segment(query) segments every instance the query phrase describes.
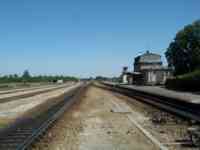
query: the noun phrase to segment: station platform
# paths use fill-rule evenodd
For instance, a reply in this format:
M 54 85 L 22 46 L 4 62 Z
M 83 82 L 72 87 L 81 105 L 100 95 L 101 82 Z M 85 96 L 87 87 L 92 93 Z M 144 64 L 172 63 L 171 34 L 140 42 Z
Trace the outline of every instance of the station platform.
M 111 85 L 120 87 L 130 89 L 137 91 L 142 92 L 149 94 L 153 94 L 154 95 L 166 97 L 183 101 L 190 103 L 196 104 L 200 104 L 200 94 L 190 93 L 192 92 L 186 92 L 171 90 L 167 89 L 163 87 L 157 86 L 148 86 L 134 85 L 130 85 L 118 84 L 109 82 L 105 82 L 105 84 L 109 84 Z

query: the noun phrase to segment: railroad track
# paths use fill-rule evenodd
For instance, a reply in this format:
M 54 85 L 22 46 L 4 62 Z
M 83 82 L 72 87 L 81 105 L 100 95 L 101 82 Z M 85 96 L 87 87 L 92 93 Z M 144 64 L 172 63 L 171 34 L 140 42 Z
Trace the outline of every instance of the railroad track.
M 36 86 L 24 88 L 19 88 L 8 90 L 1 90 L 0 92 L 0 96 L 2 94 L 6 94 L 19 92 L 24 91 L 29 91 L 37 89 L 51 87 L 52 86 L 53 88 L 53 85 L 45 85 L 41 86 Z
M 63 85 L 61 86 L 55 86 L 43 88 L 38 88 L 31 90 L 15 92 L 4 94 L 0 94 L 0 103 L 7 103 L 7 102 L 15 100 L 24 98 L 33 96 L 35 95 L 44 93 L 54 91 L 52 90 L 60 89 L 71 85 Z
M 99 87 L 103 88 L 126 95 L 135 99 L 143 102 L 149 104 L 158 108 L 174 114 L 191 120 L 196 120 L 194 121 L 200 122 L 200 104 L 197 104 L 179 100 L 172 98 L 161 96 L 134 90 L 123 87 L 110 84 L 102 83 L 100 84 L 104 86 L 99 86 Z
M 33 142 L 51 126 L 53 125 L 53 124 L 65 111 L 68 108 L 73 104 L 76 99 L 76 95 L 77 97 L 87 86 L 87 84 L 84 84 L 80 86 L 67 93 L 67 95 L 64 100 L 57 104 L 53 107 L 49 109 L 45 112 L 40 115 L 36 118 L 32 118 L 21 120 L 17 123 L 11 127 L 0 133 L 0 150 L 24 150 L 28 148 Z

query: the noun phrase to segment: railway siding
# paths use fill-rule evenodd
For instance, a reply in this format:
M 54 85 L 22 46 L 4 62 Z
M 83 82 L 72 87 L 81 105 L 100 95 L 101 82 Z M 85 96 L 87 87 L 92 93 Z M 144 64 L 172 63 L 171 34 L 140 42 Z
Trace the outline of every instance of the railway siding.
M 135 149 L 142 150 L 156 150 L 160 148 L 153 143 L 152 143 L 150 139 L 146 137 L 132 123 L 127 116 L 130 112 L 129 107 L 125 107 L 121 108 L 117 107 L 112 101 L 119 102 L 117 101 L 122 101 L 107 91 L 91 86 L 86 93 L 80 100 L 79 102 L 67 111 L 61 119 L 59 119 L 55 126 L 50 129 L 48 133 L 41 138 L 39 142 L 34 144 L 32 150 L 42 149 L 45 150 L 65 149 L 76 150 L 117 150 L 115 149 L 123 150 L 121 149 L 131 150 Z M 141 122 L 145 118 L 140 118 Z
M 117 87 L 125 89 L 134 91 L 141 92 L 145 94 L 149 94 L 151 95 L 164 97 L 172 99 L 181 101 L 187 103 L 200 105 L 200 94 L 188 92 L 181 91 L 177 91 L 171 90 L 157 86 L 143 86 L 129 85 L 125 85 L 116 83 L 108 82 L 102 82 L 103 84 L 108 85 L 113 87 Z
M 188 133 L 188 128 L 191 127 L 192 123 L 191 121 L 176 114 L 176 113 L 172 114 L 159 107 L 154 107 L 154 105 L 149 105 L 149 103 L 144 103 L 141 96 L 140 99 L 133 97 L 134 93 L 130 94 L 128 90 L 125 92 L 119 92 L 114 90 L 113 94 L 122 99 L 137 113 L 132 113 L 134 117 L 128 116 L 132 121 L 133 119 L 133 123 L 135 122 L 136 126 L 140 126 L 146 130 L 150 133 L 150 139 L 151 137 L 152 136 L 157 138 L 155 139 L 159 139 L 160 143 L 171 150 L 197 150 L 198 148 L 199 147 L 195 147 L 190 139 L 190 135 Z M 134 116 L 142 116 L 147 118 L 148 119 L 143 119 L 143 121 L 138 121 L 137 117 Z M 96 83 L 95 86 L 107 89 L 111 89 Z M 120 101 L 115 104 L 120 105 Z M 129 94 L 125 93 L 128 91 Z M 147 134 L 143 132 L 142 130 L 143 134 Z M 124 94 L 119 94 L 122 93 Z M 127 95 L 129 96 L 124 96 Z M 147 135 L 148 137 L 148 132 Z
M 57 90 L 51 93 L 48 97 L 49 98 L 48 102 L 43 102 L 32 110 L 32 112 L 28 114 L 23 114 L 25 115 L 21 116 L 20 120 L 5 130 L 1 131 L 0 138 L 0 149 L 5 150 L 9 149 L 10 150 L 18 150 L 27 149 L 30 144 L 32 144 L 37 137 L 47 130 L 49 126 L 53 124 L 62 114 L 76 99 L 74 99 L 78 91 L 82 89 L 81 87 L 86 87 L 81 83 L 79 83 L 75 85 L 67 88 L 63 91 L 63 88 L 60 92 Z M 63 97 L 58 98 L 59 95 Z M 47 97 L 43 97 L 44 100 Z M 40 113 L 37 112 L 40 111 Z M 50 99 L 51 96 L 51 101 Z
M 135 90 L 138 91 L 144 92 L 148 94 L 153 94 L 155 95 L 167 97 L 190 103 L 196 104 L 200 104 L 200 95 L 198 94 L 194 94 L 187 92 L 175 91 L 164 88 L 157 86 L 142 86 L 126 85 L 121 85 L 121 87 L 122 87 Z
M 29 110 L 35 107 L 36 107 L 41 104 L 46 102 L 50 99 L 52 99 L 64 94 L 65 93 L 70 90 L 80 85 L 78 84 L 76 85 L 67 87 L 63 87 L 58 89 L 56 88 L 52 91 L 45 93 L 39 94 L 31 97 L 25 98 L 20 99 L 16 101 L 11 101 L 6 103 L 2 103 L 0 106 L 0 117 L 11 118 L 15 118 L 19 116 Z
M 9 89 L 11 90 L 4 90 L 0 91 L 0 94 L 6 94 L 13 93 L 16 92 L 14 93 L 18 92 L 32 90 L 42 88 L 48 87 L 52 87 L 56 85 L 41 85 L 39 86 L 35 86 L 23 88 Z
M 6 103 L 10 101 L 16 100 L 16 99 L 28 97 L 33 96 L 38 94 L 47 92 L 55 90 L 61 88 L 66 87 L 72 85 L 70 84 L 65 84 L 63 85 L 59 85 L 47 87 L 43 87 L 35 89 L 22 91 L 10 93 L 4 94 L 0 94 L 0 103 Z
M 196 122 L 200 122 L 200 106 L 198 103 L 194 103 L 190 101 L 187 101 L 174 98 L 169 95 L 167 96 L 165 96 L 161 94 L 158 95 L 158 94 L 147 92 L 144 90 L 136 90 L 132 88 L 125 87 L 120 85 L 107 83 L 103 83 L 104 86 L 102 87 L 104 88 L 121 93 L 136 99 L 140 101 L 144 102 L 159 108 L 169 112 L 171 112 L 188 119 L 198 121 Z

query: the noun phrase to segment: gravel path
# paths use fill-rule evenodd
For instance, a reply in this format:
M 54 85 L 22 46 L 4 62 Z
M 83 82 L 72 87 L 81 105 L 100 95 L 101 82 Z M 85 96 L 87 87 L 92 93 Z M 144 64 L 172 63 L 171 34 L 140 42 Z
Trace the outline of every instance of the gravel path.
M 33 146 L 32 150 L 154 150 L 158 149 L 154 144 L 139 131 L 129 119 L 126 114 L 131 112 L 125 108 L 126 109 L 120 109 L 116 108 L 114 101 L 115 102 L 123 101 L 121 99 L 106 91 L 95 87 L 90 87 L 88 90 L 78 103 L 68 110 L 64 115 L 49 131 L 40 141 Z M 141 121 L 146 119 L 142 117 L 137 118 Z

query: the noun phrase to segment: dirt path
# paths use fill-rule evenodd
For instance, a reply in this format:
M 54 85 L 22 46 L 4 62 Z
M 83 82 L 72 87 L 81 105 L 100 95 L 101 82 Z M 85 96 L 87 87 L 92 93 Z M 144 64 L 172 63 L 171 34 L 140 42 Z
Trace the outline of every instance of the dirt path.
M 80 104 L 75 105 L 68 111 L 63 116 L 48 133 L 41 139 L 39 143 L 36 143 L 33 147 L 34 150 L 39 150 L 37 149 L 46 150 L 109 150 L 156 150 L 157 148 L 152 144 L 150 140 L 145 137 L 133 124 L 129 119 L 126 114 L 127 114 L 126 110 L 116 110 L 115 102 L 121 101 L 120 99 L 108 92 L 98 88 L 94 87 L 90 87 L 84 96 L 79 103 Z

